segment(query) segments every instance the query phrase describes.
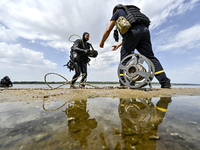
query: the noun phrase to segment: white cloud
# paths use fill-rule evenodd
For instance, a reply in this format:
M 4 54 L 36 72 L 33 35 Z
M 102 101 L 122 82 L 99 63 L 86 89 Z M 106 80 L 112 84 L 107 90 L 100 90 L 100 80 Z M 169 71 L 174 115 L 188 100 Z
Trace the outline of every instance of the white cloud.
M 42 80 L 41 75 L 43 76 L 46 72 L 48 70 L 56 69 L 57 65 L 57 64 L 52 62 L 49 60 L 45 59 L 43 53 L 39 52 L 38 52 L 24 48 L 19 44 L 14 45 L 5 43 L 0 43 L 0 60 L 1 76 L 5 76 L 6 75 L 11 76 L 11 79 L 19 81 L 20 80 Z
M 182 52 L 182 53 L 187 51 L 188 49 L 192 49 L 192 48 L 196 49 L 196 48 L 200 47 L 200 25 L 198 24 L 195 25 L 187 29 L 183 30 L 178 33 L 174 35 L 171 35 L 170 38 L 166 39 L 169 41 L 166 44 L 158 46 L 157 52 L 158 51 L 162 51 L 173 50 L 177 49 L 176 53 L 177 52 Z M 179 48 L 183 48 L 179 51 L 178 50 Z M 164 31 L 163 36 L 165 33 Z
M 47 46 L 49 46 L 58 50 L 64 51 L 69 50 L 70 50 L 71 47 L 73 43 L 68 42 L 64 42 L 60 41 L 62 42 L 50 41 L 42 41 L 44 42 L 40 42 L 40 44 L 46 47 Z
M 198 5 L 199 0 L 193 0 L 189 1 L 181 0 L 165 0 L 164 2 L 162 1 L 155 0 L 147 1 L 143 0 L 138 4 L 141 8 L 141 11 L 145 13 L 149 18 L 150 16 L 151 23 L 150 28 L 153 29 L 159 26 L 170 19 L 171 18 L 175 16 L 181 15 Z
M 88 81 L 115 81 L 115 82 L 119 80 L 118 77 L 117 73 L 118 65 L 115 65 L 111 67 L 112 66 L 107 65 L 103 67 L 99 68 L 98 69 L 99 65 L 95 65 L 94 63 L 91 63 L 91 66 L 88 67 L 89 72 L 88 75 Z M 94 67 L 92 68 L 90 67 Z M 95 70 L 94 68 L 95 67 Z
M 28 42 L 30 43 L 35 43 L 35 40 L 31 40 L 31 41 Z
M 41 46 L 47 46 L 60 51 L 69 51 L 73 43 L 69 42 L 68 39 L 70 35 L 75 34 L 82 36 L 82 33 L 86 31 L 90 33 L 90 41 L 93 45 L 93 47 L 99 51 L 99 55 L 95 61 L 91 61 L 90 70 L 96 72 L 99 76 L 102 72 L 106 72 L 106 76 L 101 76 L 101 80 L 106 80 L 115 75 L 116 70 L 120 57 L 120 49 L 116 52 L 111 51 L 111 46 L 115 44 L 114 40 L 111 34 L 105 44 L 104 50 L 99 48 L 99 43 L 112 15 L 112 10 L 115 5 L 122 2 L 116 0 L 108 1 L 104 0 L 98 1 L 87 0 L 87 1 L 78 0 L 72 1 L 56 0 L 43 0 L 41 1 L 37 0 L 31 1 L 23 0 L 17 1 L 8 0 L 0 2 L 0 8 L 1 12 L 0 19 L 0 40 L 6 42 L 8 48 L 14 47 L 9 52 L 12 56 L 8 56 L 8 51 L 3 51 L 3 55 L 1 52 L 1 68 L 7 66 L 12 67 L 14 63 L 17 67 L 26 68 L 24 71 L 28 68 L 45 69 L 43 68 L 56 69 L 56 64 L 52 62 L 50 58 L 44 60 L 44 54 L 42 53 L 23 48 L 17 39 L 22 39 L 32 44 L 30 45 L 36 44 Z M 182 15 L 193 8 L 198 5 L 199 0 L 192 0 L 188 1 L 184 0 L 167 0 L 163 1 L 155 0 L 146 0 L 134 1 L 128 0 L 122 4 L 132 4 L 138 6 L 145 15 L 149 16 L 152 22 L 150 28 L 152 30 L 164 23 L 175 16 Z M 165 41 L 159 40 L 156 45 L 159 45 L 159 50 L 168 50 L 171 48 L 177 48 L 186 47 L 190 49 L 194 47 L 194 45 L 199 46 L 199 25 L 197 25 L 188 29 L 172 35 L 171 32 L 166 34 L 167 29 L 159 33 Z M 192 32 L 195 32 L 197 36 L 192 37 Z M 174 41 L 165 39 L 176 39 Z M 189 41 L 185 39 L 190 38 Z
M 13 45 L 5 43 L 0 43 L 0 66 L 1 68 L 5 66 L 10 68 L 17 67 L 24 67 L 39 68 L 43 68 L 45 67 L 55 69 L 57 64 L 45 59 L 43 53 L 39 52 L 38 52 L 24 48 L 19 44 Z
M 2 31 L 7 31 L 11 32 L 16 31 L 12 34 L 5 34 L 9 37 L 5 37 L 8 41 L 8 39 L 12 40 L 18 37 L 30 40 L 43 40 L 46 45 L 50 46 L 59 50 L 67 50 L 65 45 L 68 41 L 69 36 L 75 33 L 81 35 L 85 31 L 91 33 L 92 42 L 99 42 L 105 28 L 108 24 L 112 14 L 112 10 L 115 5 L 119 3 L 119 2 L 115 0 L 110 1 L 101 0 L 103 1 L 87 1 L 75 0 L 74 2 L 70 1 L 66 1 L 60 0 L 56 1 L 52 0 L 34 1 L 25 1 L 27 0 L 15 1 L 7 0 L 0 3 L 1 14 L 0 19 L 3 23 L 8 29 Z M 179 15 L 190 9 L 194 7 L 198 0 L 193 0 L 189 2 L 185 2 L 184 0 L 180 0 L 176 1 L 172 0 L 167 0 L 163 2 L 155 0 L 147 1 L 143 0 L 134 2 L 134 6 L 135 5 L 141 8 L 141 11 L 151 18 L 152 21 L 151 28 L 155 28 L 164 22 L 170 17 L 175 15 Z M 129 0 L 122 4 L 132 4 L 132 1 Z
M 75 33 L 81 35 L 85 31 L 87 31 L 96 38 L 100 37 L 103 31 L 100 29 L 104 29 L 105 23 L 110 21 L 107 18 L 106 20 L 108 12 L 102 12 L 102 10 L 97 6 L 101 6 L 105 5 L 105 10 L 107 7 L 106 2 L 102 1 L 81 1 L 77 0 L 76 2 L 64 1 L 60 0 L 56 1 L 52 0 L 36 1 L 24 1 L 26 0 L 18 1 L 8 1 L 10 0 L 2 2 L 0 5 L 1 13 L 0 19 L 7 28 L 15 31 L 17 36 L 26 39 L 30 40 L 34 40 L 53 41 L 53 44 L 61 46 L 54 46 L 48 42 L 47 45 L 52 46 L 59 49 L 66 49 L 66 46 L 60 44 L 68 41 L 69 36 Z M 111 17 L 111 14 L 108 15 Z M 102 22 L 103 19 L 105 22 Z M 96 6 L 96 8 L 93 7 Z
M 4 25 L 3 27 L 0 23 L 0 39 L 4 41 L 15 41 L 18 37 L 15 33 L 15 32 L 10 29 L 6 29 Z
M 191 59 L 200 60 L 200 56 L 195 56 L 197 57 L 194 57 Z
M 177 7 L 177 12 L 174 11 L 174 15 L 180 15 L 184 13 L 189 10 L 192 10 L 196 5 L 197 7 L 197 2 L 198 4 L 199 0 L 189 0 L 191 1 L 179 4 L 178 9 Z
M 169 77 L 173 77 L 172 79 L 172 83 L 188 83 L 199 84 L 200 82 L 200 80 L 198 76 L 200 74 L 200 70 L 199 65 L 200 67 L 200 62 L 198 61 L 187 65 L 186 65 L 179 67 L 174 70 L 171 70 L 167 71 L 167 73 Z

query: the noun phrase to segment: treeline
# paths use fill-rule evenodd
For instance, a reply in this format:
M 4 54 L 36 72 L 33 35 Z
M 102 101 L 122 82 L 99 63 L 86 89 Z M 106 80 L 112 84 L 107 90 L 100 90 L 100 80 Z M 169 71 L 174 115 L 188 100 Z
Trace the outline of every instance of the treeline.
M 11 83 L 15 84 L 47 84 L 45 82 L 41 81 L 15 81 Z M 51 82 L 54 83 L 56 82 Z M 49 81 L 49 83 L 50 83 L 50 82 Z
M 14 81 L 13 84 L 47 84 L 45 82 L 41 81 Z M 105 82 L 93 81 L 89 81 L 86 83 L 93 84 L 119 84 L 119 82 Z M 48 82 L 48 84 L 63 84 L 67 82 L 56 82 L 52 81 L 54 82 Z
M 47 84 L 43 81 L 13 81 L 15 82 L 11 82 L 14 84 Z M 85 83 L 92 84 L 119 84 L 119 82 L 103 81 L 105 82 L 99 81 L 88 81 Z M 63 84 L 67 82 L 57 82 L 51 81 L 53 82 L 48 82 L 48 84 Z M 152 84 L 160 84 L 157 82 L 152 82 Z M 138 84 L 140 83 L 138 82 L 137 82 Z

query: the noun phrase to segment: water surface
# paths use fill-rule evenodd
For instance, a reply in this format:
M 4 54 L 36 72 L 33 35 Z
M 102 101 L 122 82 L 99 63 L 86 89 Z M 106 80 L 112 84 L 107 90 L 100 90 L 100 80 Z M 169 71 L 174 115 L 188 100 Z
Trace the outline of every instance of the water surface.
M 9 87 L 13 89 L 18 88 L 42 88 L 51 89 L 45 84 L 14 84 L 13 87 Z M 172 85 L 172 88 L 200 88 L 200 85 Z M 114 87 L 119 86 L 119 84 L 91 84 L 95 86 L 102 87 L 112 86 Z M 162 87 L 158 84 L 152 84 L 152 88 L 159 88 Z M 52 86 L 54 88 L 59 86 L 61 84 L 50 84 L 50 86 Z M 63 86 L 60 88 L 65 88 L 69 86 L 69 84 L 67 84 Z M 145 86 L 145 88 L 149 88 L 149 86 Z M 89 88 L 92 86 L 85 86 Z M 77 87 L 79 86 L 77 85 L 76 85 Z
M 200 145 L 199 141 L 200 137 L 200 96 L 181 96 L 177 97 L 166 97 L 144 98 L 139 99 L 131 98 L 127 99 L 111 98 L 102 98 L 82 99 L 79 101 L 72 101 L 55 99 L 53 100 L 30 101 L 6 102 L 0 103 L 0 113 L 1 117 L 0 122 L 0 149 L 7 149 L 11 150 L 22 149 L 26 150 L 33 149 L 51 150 L 58 149 L 68 149 L 77 150 L 81 149 L 94 150 L 108 149 L 113 150 L 117 149 L 154 150 L 176 149 L 185 150 L 194 149 L 192 150 L 200 149 Z

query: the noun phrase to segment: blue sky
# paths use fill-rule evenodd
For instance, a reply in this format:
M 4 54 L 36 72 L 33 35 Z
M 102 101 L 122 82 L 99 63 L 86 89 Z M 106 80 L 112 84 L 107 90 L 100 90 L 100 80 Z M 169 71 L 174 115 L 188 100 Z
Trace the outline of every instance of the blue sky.
M 93 44 L 93 47 L 100 53 L 96 59 L 92 59 L 88 68 L 88 81 L 118 81 L 117 70 L 119 62 L 119 57 L 120 49 L 114 52 L 111 49 L 112 45 L 116 44 L 112 36 L 112 32 L 105 44 L 102 50 L 99 46 L 103 33 L 109 22 L 112 14 L 113 7 L 117 4 L 132 4 L 138 6 L 144 14 L 150 18 L 151 22 L 150 28 L 152 44 L 155 56 L 159 59 L 172 83 L 195 83 L 200 84 L 199 74 L 200 74 L 200 20 L 200 0 L 167 0 L 163 1 L 157 0 L 126 0 L 122 1 L 112 0 L 109 1 L 105 0 L 98 1 L 90 0 L 85 1 L 79 0 L 68 1 L 64 0 L 41 0 L 43 1 L 35 0 L 2 0 L 0 3 L 0 53 L 0 79 L 7 75 L 10 77 L 12 81 L 43 81 L 44 75 L 50 72 L 58 73 L 70 80 L 75 72 L 71 72 L 63 65 L 67 63 L 69 59 L 69 50 L 73 43 L 69 42 L 69 37 L 73 34 L 77 34 L 81 36 L 86 31 L 90 33 L 90 38 L 89 42 Z M 48 79 L 57 81 L 62 79 L 53 76 Z M 74 37 L 71 39 L 76 39 L 79 37 Z M 155 78 L 153 81 L 158 82 Z

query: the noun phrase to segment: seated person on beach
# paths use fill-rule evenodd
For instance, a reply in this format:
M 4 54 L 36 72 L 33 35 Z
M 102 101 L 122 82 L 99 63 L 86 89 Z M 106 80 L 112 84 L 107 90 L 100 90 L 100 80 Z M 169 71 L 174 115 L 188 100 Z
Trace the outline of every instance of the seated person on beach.
M 2 78 L 0 84 L 1 82 L 0 87 L 6 87 L 13 86 L 11 81 L 9 77 L 8 76 L 4 76 L 6 77 Z

